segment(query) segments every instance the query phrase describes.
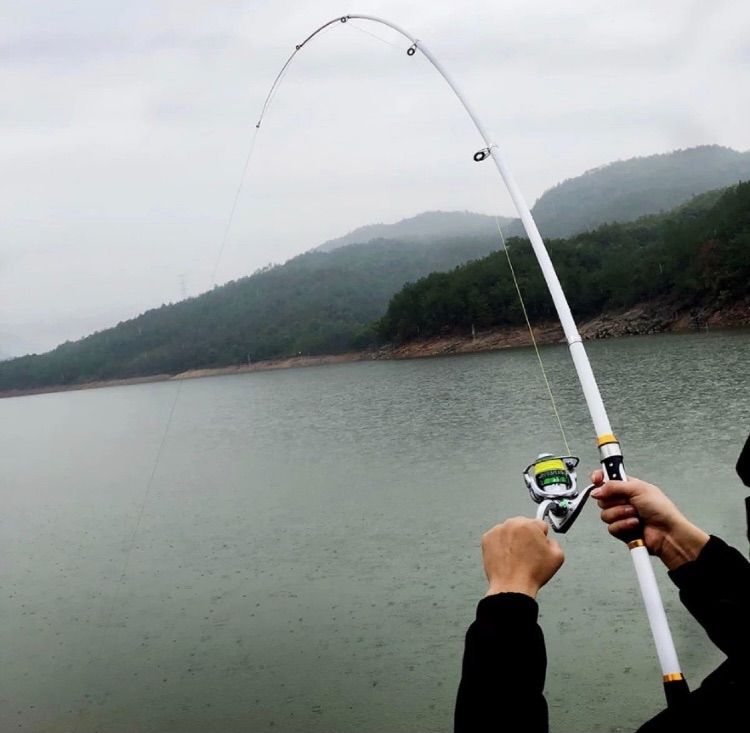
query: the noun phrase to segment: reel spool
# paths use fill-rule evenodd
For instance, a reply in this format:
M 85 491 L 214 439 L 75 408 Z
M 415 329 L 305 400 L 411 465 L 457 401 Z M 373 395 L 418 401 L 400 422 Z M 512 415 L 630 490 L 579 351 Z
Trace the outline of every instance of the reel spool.
M 539 505 L 535 518 L 547 521 L 556 533 L 565 533 L 570 528 L 579 515 L 588 496 L 596 485 L 592 484 L 579 491 L 577 484 L 576 468 L 579 463 L 579 458 L 572 456 L 556 456 L 547 453 L 543 453 L 523 471 L 523 477 L 532 500 Z

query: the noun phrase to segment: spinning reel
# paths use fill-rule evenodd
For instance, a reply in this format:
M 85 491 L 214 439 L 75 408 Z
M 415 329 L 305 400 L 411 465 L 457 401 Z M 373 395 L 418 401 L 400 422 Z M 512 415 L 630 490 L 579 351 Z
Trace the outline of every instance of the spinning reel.
M 576 468 L 579 463 L 579 458 L 572 456 L 554 456 L 543 452 L 523 472 L 525 482 L 533 501 L 539 505 L 536 518 L 548 521 L 555 532 L 565 533 L 577 518 L 585 502 L 595 485 L 591 484 L 582 490 L 578 490 Z

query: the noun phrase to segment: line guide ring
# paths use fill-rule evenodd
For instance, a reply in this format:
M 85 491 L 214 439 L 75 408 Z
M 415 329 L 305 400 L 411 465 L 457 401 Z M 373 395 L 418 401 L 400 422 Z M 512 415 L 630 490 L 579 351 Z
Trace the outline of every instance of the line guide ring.
M 487 159 L 491 154 L 491 148 L 495 147 L 497 146 L 493 144 L 476 152 L 473 156 L 473 160 L 476 162 L 481 162 Z

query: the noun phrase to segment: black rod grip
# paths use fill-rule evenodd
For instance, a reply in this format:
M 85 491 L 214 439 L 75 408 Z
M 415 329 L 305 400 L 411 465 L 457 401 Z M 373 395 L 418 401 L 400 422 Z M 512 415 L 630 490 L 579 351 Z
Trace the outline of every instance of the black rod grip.
M 623 481 L 625 476 L 623 459 L 622 455 L 613 455 L 605 458 L 602 463 L 606 476 L 611 480 L 616 480 Z M 643 528 L 641 522 L 637 527 L 626 533 L 618 535 L 619 539 L 627 543 L 637 540 L 643 540 Z

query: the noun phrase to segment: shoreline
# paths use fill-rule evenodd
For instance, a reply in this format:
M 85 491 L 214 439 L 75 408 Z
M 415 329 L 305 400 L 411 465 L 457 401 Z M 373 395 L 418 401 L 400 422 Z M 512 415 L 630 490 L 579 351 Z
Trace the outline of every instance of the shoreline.
M 393 360 L 434 357 L 455 354 L 468 354 L 532 346 L 528 329 L 525 325 L 477 332 L 473 335 L 454 334 L 409 341 L 405 344 L 384 346 L 378 349 L 327 355 L 286 357 L 233 366 L 188 370 L 175 375 L 161 374 L 121 379 L 103 380 L 80 384 L 43 387 L 25 390 L 7 390 L 0 393 L 0 399 L 15 397 L 169 381 L 174 381 L 287 369 L 364 361 Z M 603 314 L 580 324 L 579 331 L 584 341 L 664 333 L 687 333 L 715 329 L 750 328 L 750 299 L 742 302 L 709 313 L 704 310 L 679 311 L 663 304 L 647 303 L 617 312 Z M 565 342 L 562 328 L 558 322 L 549 322 L 533 326 L 534 337 L 539 346 Z

